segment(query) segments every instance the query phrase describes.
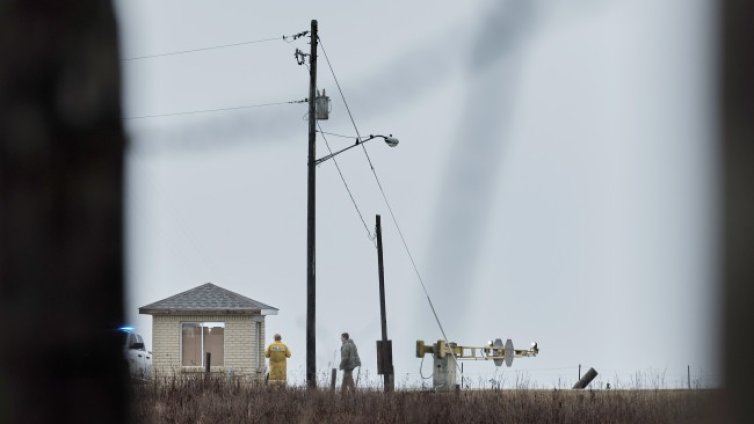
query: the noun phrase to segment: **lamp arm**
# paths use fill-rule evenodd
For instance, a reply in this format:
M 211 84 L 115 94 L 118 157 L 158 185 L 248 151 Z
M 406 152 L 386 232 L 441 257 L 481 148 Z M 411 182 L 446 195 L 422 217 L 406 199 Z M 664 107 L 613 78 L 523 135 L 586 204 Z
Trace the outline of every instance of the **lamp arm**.
M 369 135 L 369 137 L 361 140 L 357 139 L 356 143 L 340 150 L 315 160 L 313 165 L 318 165 L 354 147 L 358 146 L 367 142 L 375 138 L 386 138 L 385 136 L 379 135 Z

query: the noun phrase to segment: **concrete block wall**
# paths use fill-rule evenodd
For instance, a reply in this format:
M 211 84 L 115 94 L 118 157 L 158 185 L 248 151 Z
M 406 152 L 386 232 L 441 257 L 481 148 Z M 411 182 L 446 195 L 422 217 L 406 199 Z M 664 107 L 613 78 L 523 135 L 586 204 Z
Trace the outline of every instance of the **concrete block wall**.
M 201 367 L 181 367 L 181 322 L 225 322 L 224 341 L 224 366 L 211 366 L 211 372 L 226 372 L 231 371 L 235 375 L 240 375 L 260 379 L 264 377 L 264 360 L 263 356 L 264 342 L 264 316 L 236 315 L 153 315 L 152 347 L 153 367 L 154 373 L 158 375 L 204 372 Z M 257 336 L 257 327 L 256 322 L 261 322 L 261 335 Z

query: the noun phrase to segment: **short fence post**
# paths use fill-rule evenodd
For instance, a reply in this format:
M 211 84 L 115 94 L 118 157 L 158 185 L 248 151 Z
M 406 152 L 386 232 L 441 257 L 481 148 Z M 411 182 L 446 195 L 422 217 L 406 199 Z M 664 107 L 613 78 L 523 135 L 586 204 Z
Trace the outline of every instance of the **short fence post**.
M 206 352 L 205 367 L 205 373 L 209 374 L 210 372 L 211 358 L 211 354 L 210 352 Z
M 337 370 L 336 368 L 332 368 L 331 373 L 331 382 L 330 387 L 332 391 L 334 391 L 336 386 L 336 382 Z
M 688 365 L 687 368 L 687 375 L 688 387 L 689 391 L 691 389 L 690 374 L 690 365 Z

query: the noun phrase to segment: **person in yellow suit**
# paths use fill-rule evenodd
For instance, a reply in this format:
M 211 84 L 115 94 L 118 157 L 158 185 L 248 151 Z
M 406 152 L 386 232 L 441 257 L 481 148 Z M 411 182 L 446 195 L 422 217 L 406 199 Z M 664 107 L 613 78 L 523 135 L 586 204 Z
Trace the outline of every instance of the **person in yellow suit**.
M 291 358 L 291 350 L 281 341 L 282 339 L 280 334 L 274 334 L 274 342 L 268 346 L 265 353 L 265 357 L 269 359 L 269 366 L 270 370 L 268 375 L 269 383 L 286 385 L 287 376 L 287 368 L 286 370 L 287 358 Z

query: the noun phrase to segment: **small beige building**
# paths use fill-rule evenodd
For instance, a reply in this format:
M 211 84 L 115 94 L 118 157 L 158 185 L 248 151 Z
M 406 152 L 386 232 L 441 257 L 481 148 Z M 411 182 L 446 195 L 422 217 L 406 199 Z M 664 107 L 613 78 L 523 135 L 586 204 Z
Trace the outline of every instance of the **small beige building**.
M 206 352 L 210 353 L 211 372 L 228 372 L 261 380 L 265 374 L 264 344 L 265 340 L 265 315 L 277 315 L 278 309 L 207 282 L 200 286 L 139 308 L 139 313 L 153 316 L 152 344 L 153 362 L 152 367 L 155 374 L 202 372 L 205 366 Z

